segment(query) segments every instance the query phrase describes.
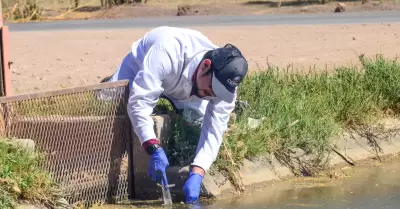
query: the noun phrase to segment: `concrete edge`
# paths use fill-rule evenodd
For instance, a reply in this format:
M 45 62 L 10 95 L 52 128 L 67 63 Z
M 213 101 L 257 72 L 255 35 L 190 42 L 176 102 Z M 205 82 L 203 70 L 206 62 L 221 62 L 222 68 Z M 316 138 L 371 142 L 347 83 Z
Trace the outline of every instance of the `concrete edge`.
M 357 166 L 358 161 L 364 160 L 372 158 L 378 160 L 386 156 L 396 154 L 400 152 L 400 120 L 394 119 L 387 119 L 380 121 L 377 125 L 361 130 L 345 131 L 339 136 L 332 138 L 331 143 L 332 151 L 329 156 L 324 158 L 325 164 L 323 171 L 327 171 L 335 166 Z M 242 178 L 242 186 L 247 187 L 261 183 L 281 181 L 286 178 L 295 177 L 297 173 L 295 170 L 303 167 L 309 163 L 315 156 L 306 154 L 301 150 L 295 150 L 295 154 L 290 157 L 294 160 L 291 163 L 285 162 L 273 156 L 266 156 L 253 160 L 245 159 L 239 170 L 239 174 Z M 206 197 L 211 197 L 217 199 L 238 195 L 236 187 L 223 175 L 217 172 L 212 175 L 207 173 L 203 181 L 201 196 Z M 182 188 L 185 182 L 188 172 L 188 167 L 170 167 L 168 170 L 169 183 L 177 185 L 170 191 L 175 196 L 183 196 Z
M 399 134 L 400 121 L 393 119 L 386 119 L 379 122 L 377 125 L 362 131 L 357 130 L 345 132 L 339 136 L 332 138 L 331 142 L 332 150 L 329 156 L 324 159 L 326 164 L 324 170 L 326 170 L 338 165 L 348 165 L 357 166 L 357 161 L 373 158 L 379 159 L 382 156 L 394 154 L 400 152 L 400 138 Z M 314 156 L 305 154 L 302 150 L 295 150 L 297 153 L 290 157 L 294 160 L 290 163 L 282 161 L 273 156 L 268 156 L 268 161 L 264 159 L 251 161 L 246 159 L 241 167 L 239 172 L 242 177 L 243 186 L 249 186 L 264 182 L 275 181 L 279 181 L 289 177 L 293 177 L 298 173 L 293 170 L 306 167 L 308 163 Z M 225 196 L 229 193 L 237 194 L 235 187 L 220 174 L 212 176 L 207 174 L 207 179 L 204 183 L 208 193 L 217 198 L 221 196 Z

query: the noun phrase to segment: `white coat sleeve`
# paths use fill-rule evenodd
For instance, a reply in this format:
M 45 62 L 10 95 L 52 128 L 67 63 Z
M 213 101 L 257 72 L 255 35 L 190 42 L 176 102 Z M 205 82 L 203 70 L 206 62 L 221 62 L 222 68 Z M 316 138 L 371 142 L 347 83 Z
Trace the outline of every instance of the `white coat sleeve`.
M 165 77 L 170 73 L 176 59 L 176 50 L 175 43 L 169 40 L 166 42 L 161 42 L 153 44 L 144 58 L 143 67 L 137 74 L 132 84 L 128 102 L 128 113 L 133 126 L 134 131 L 142 144 L 147 140 L 156 138 L 154 130 L 154 122 L 150 115 L 158 101 L 160 96 L 163 91 L 162 82 Z
M 227 128 L 229 120 L 230 114 L 233 110 L 235 106 L 235 100 L 231 103 L 225 102 L 217 98 L 210 100 L 207 106 L 204 118 L 199 141 L 197 146 L 195 159 L 192 164 L 198 166 L 202 168 L 206 171 L 210 168 L 212 164 L 216 159 L 221 145 L 223 140 L 223 135 Z

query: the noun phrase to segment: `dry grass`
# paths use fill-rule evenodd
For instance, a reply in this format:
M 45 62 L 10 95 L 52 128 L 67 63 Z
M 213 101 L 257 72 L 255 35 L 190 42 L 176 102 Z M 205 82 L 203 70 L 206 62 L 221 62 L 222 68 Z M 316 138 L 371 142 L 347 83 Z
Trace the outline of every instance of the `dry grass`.
M 66 16 L 71 13 L 76 11 L 81 8 L 91 6 L 97 6 L 101 3 L 96 4 L 97 0 L 93 0 L 85 1 L 85 3 L 81 3 L 78 7 L 74 7 L 74 1 L 72 0 L 24 0 L 3 0 L 3 18 L 12 22 L 29 22 L 33 21 L 54 20 L 61 20 L 66 19 Z M 42 14 L 47 11 L 54 11 L 58 13 L 58 15 L 49 17 Z
M 82 8 L 87 7 L 93 7 L 100 6 L 100 1 L 96 0 L 89 0 L 79 4 L 77 8 L 74 5 L 76 1 L 70 0 L 54 0 L 56 1 L 48 0 L 4 0 L 3 3 L 3 18 L 11 22 L 15 22 L 19 23 L 24 22 L 38 21 L 55 20 L 63 20 L 68 19 L 66 16 Z M 51 17 L 42 14 L 46 11 L 54 11 L 59 14 L 55 16 L 49 16 Z M 77 17 L 78 19 L 80 15 L 76 14 L 72 15 Z
M 166 8 L 177 8 L 178 5 L 185 5 L 183 4 L 190 5 L 205 5 L 218 4 L 225 3 L 234 4 L 245 3 L 249 1 L 247 0 L 201 0 L 203 1 L 195 0 L 148 0 L 146 4 L 150 5 L 151 6 L 160 6 Z
M 73 4 L 74 0 L 3 0 L 3 8 L 8 8 L 13 7 L 16 3 L 20 4 L 26 2 L 33 2 L 35 3 L 45 10 L 58 10 L 62 9 L 71 8 Z M 96 6 L 100 6 L 100 0 L 81 0 L 81 5 Z
M 326 0 L 205 0 L 201 1 L 197 0 L 142 0 L 143 8 L 133 4 L 138 2 L 134 0 L 123 0 L 129 3 L 116 3 L 124 6 L 118 7 L 106 11 L 105 8 L 109 8 L 105 2 L 110 0 L 3 0 L 3 18 L 10 21 L 17 22 L 43 21 L 52 20 L 81 19 L 125 17 L 141 17 L 165 15 L 176 15 L 177 13 L 170 11 L 179 10 L 179 7 L 183 6 L 188 9 L 178 16 L 195 14 L 204 15 L 239 15 L 246 14 L 248 15 L 273 13 L 292 13 L 297 11 L 306 12 L 332 12 L 335 6 L 334 1 Z M 382 0 L 376 1 L 368 6 L 364 7 L 364 10 L 396 10 L 399 0 Z M 346 11 L 350 8 L 354 7 L 359 9 L 362 0 L 346 1 Z M 125 7 L 124 4 L 131 5 Z M 376 7 L 377 4 L 383 5 Z M 280 9 L 285 7 L 287 10 Z M 313 9 L 309 9 L 310 5 Z
M 21 5 L 25 2 L 33 2 L 45 10 L 64 10 L 68 8 L 72 8 L 75 0 L 3 0 L 3 8 L 11 8 L 17 4 Z M 225 3 L 244 3 L 249 1 L 247 0 L 205 0 L 201 1 L 197 0 L 147 0 L 145 5 L 154 6 L 159 6 L 167 8 L 175 8 L 179 5 L 183 4 L 194 5 L 205 5 Z M 86 6 L 96 7 L 101 6 L 101 0 L 80 0 L 79 7 Z M 144 3 L 145 1 L 141 1 Z

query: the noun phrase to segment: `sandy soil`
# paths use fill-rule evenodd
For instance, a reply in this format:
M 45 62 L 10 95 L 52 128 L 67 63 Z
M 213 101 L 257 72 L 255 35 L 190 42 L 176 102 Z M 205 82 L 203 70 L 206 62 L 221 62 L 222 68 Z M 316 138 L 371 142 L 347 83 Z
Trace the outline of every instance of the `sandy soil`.
M 239 2 L 233 3 L 228 1 L 218 0 L 205 0 L 205 2 L 201 4 L 194 4 L 183 2 L 180 4 L 171 4 L 167 6 L 161 6 L 158 4 L 154 4 L 130 6 L 121 6 L 115 7 L 109 10 L 101 10 L 93 12 L 84 12 L 84 9 L 79 12 L 70 14 L 64 17 L 73 18 L 80 18 L 84 17 L 86 19 L 109 18 L 143 17 L 156 16 L 186 16 L 209 15 L 252 15 L 275 14 L 315 13 L 333 13 L 338 5 L 338 2 L 329 2 L 325 4 L 320 4 L 318 0 L 301 1 L 297 0 L 282 0 L 281 6 L 278 9 L 276 0 L 268 1 L 264 0 L 260 1 L 244 1 L 236 0 Z M 345 5 L 345 12 L 376 11 L 400 10 L 400 4 L 392 1 L 369 1 L 363 5 L 361 1 L 355 2 L 342 1 L 341 4 Z
M 66 12 L 71 6 L 69 1 L 60 1 L 41 0 L 38 4 L 43 10 L 39 21 L 53 20 L 78 19 L 120 18 L 150 17 L 171 16 L 216 15 L 252 15 L 273 14 L 316 13 L 333 13 L 339 2 L 345 6 L 345 12 L 364 11 L 400 10 L 400 3 L 396 0 L 365 0 L 365 2 L 359 1 L 340 0 L 332 1 L 326 0 L 326 4 L 321 4 L 319 0 L 218 0 L 204 0 L 200 1 L 194 0 L 189 1 L 185 0 L 149 0 L 144 4 L 127 4 L 106 9 L 100 7 L 99 1 L 82 1 L 78 8 Z M 8 12 L 4 12 L 4 19 L 13 19 Z M 14 5 L 10 3 L 5 6 L 11 9 Z M 281 2 L 280 7 L 278 7 L 278 2 Z
M 329 68 L 339 65 L 358 64 L 357 55 L 363 53 L 369 56 L 373 56 L 377 53 L 382 53 L 388 57 L 394 57 L 399 53 L 400 43 L 400 24 L 377 24 L 363 25 L 295 26 L 261 26 L 213 28 L 197 28 L 217 44 L 222 45 L 228 42 L 235 44 L 240 48 L 248 59 L 252 72 L 267 67 L 268 63 L 285 68 L 292 63 L 295 69 L 306 68 L 313 66 L 323 69 L 325 65 Z M 71 32 L 63 31 L 51 32 L 10 32 L 10 59 L 13 63 L 11 67 L 13 89 L 14 93 L 32 92 L 79 85 L 96 83 L 106 76 L 113 73 L 126 53 L 130 50 L 131 44 L 150 29 L 127 29 L 123 30 L 103 30 Z
M 297 1 L 283 0 L 279 9 L 276 4 L 279 1 L 244 1 L 235 3 L 224 1 L 214 1 L 206 0 L 206 2 L 201 4 L 194 4 L 188 3 L 164 5 L 156 4 L 119 6 L 106 10 L 102 9 L 98 10 L 93 10 L 93 7 L 85 7 L 74 12 L 66 15 L 63 17 L 70 19 L 87 19 L 110 18 L 144 17 L 165 16 L 186 16 L 209 15 L 252 15 L 275 14 L 316 13 L 333 13 L 337 6 L 338 2 L 329 2 L 325 4 L 319 4 L 319 1 Z M 358 2 L 346 2 L 342 3 L 345 7 L 345 12 L 365 11 L 396 10 L 400 10 L 400 4 L 390 1 L 380 2 L 382 1 L 370 1 L 364 4 L 360 1 Z

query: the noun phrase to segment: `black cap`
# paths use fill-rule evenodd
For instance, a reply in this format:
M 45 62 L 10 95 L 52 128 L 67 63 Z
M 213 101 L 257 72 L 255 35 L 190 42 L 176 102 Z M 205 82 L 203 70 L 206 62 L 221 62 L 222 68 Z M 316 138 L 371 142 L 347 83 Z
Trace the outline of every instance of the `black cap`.
M 225 101 L 230 103 L 234 101 L 237 87 L 247 74 L 248 68 L 248 64 L 246 60 L 238 48 L 231 44 L 227 44 L 222 48 L 214 49 L 211 55 L 211 63 L 213 71 L 212 84 L 212 89 L 215 95 Z

